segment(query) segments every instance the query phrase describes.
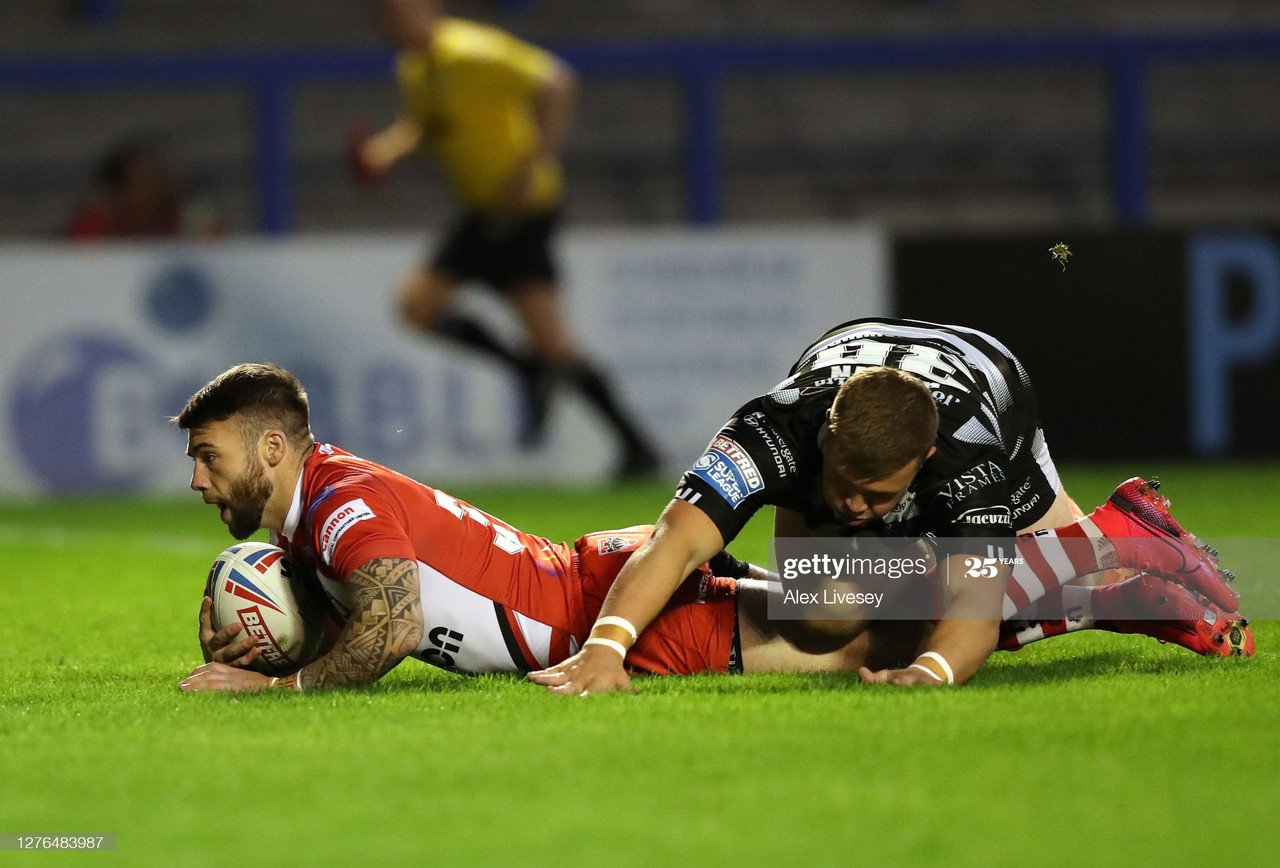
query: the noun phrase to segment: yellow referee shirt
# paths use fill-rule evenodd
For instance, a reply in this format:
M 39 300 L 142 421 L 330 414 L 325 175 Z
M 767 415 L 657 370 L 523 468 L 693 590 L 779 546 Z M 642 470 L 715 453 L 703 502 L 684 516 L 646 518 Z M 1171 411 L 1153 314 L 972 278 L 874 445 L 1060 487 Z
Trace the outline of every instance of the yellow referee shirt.
M 439 22 L 430 50 L 404 51 L 397 57 L 397 75 L 405 117 L 421 125 L 424 146 L 432 151 L 465 207 L 483 211 L 496 206 L 517 165 L 530 154 L 538 138 L 532 95 L 557 74 L 558 62 L 553 55 L 497 29 L 465 20 L 446 18 Z M 562 170 L 557 158 L 542 159 L 534 168 L 532 206 L 539 211 L 553 209 L 562 200 Z

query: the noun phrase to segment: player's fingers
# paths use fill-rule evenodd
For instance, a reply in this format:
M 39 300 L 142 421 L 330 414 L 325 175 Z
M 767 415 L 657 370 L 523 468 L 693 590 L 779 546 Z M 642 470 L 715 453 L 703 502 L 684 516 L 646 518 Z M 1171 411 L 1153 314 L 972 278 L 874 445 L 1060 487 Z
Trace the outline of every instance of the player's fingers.
M 212 662 L 197 668 L 184 682 L 184 689 L 199 690 L 218 690 L 223 689 L 230 683 L 228 676 L 239 671 L 234 668 L 225 664 L 217 662 Z
M 888 673 L 887 669 L 874 672 L 864 665 L 858 669 L 858 675 L 864 683 L 872 684 L 885 683 Z
M 244 639 L 219 647 L 213 654 L 213 662 L 225 664 L 231 664 L 238 658 L 246 654 L 256 647 L 256 642 L 251 636 Z
M 199 667 L 188 675 L 179 685 L 180 689 L 184 691 L 191 691 L 200 689 L 201 679 L 207 675 L 207 671 L 203 667 Z
M 219 690 L 222 682 L 207 678 L 199 680 L 189 680 L 180 685 L 180 689 L 186 692 L 199 692 Z
M 255 645 L 242 655 L 230 662 L 231 666 L 243 668 L 247 667 L 262 654 L 262 648 Z
M 942 683 L 939 680 L 929 677 L 918 671 L 917 670 L 900 670 L 895 673 L 890 682 L 892 684 L 900 686 L 915 686 L 919 685 L 928 686 L 936 686 Z
M 238 622 L 227 626 L 213 635 L 208 642 L 210 648 L 214 650 L 222 648 L 228 645 L 234 640 L 235 636 L 242 631 L 242 627 Z
M 538 684 L 549 685 L 559 684 L 570 678 L 567 672 L 555 668 L 529 672 L 526 677 L 530 680 Z
M 212 624 L 211 616 L 212 600 L 206 595 L 202 601 L 199 616 L 199 625 L 198 634 L 202 647 L 207 649 L 215 634 Z
M 239 643 L 220 649 L 214 653 L 211 662 L 226 665 L 235 665 L 237 660 L 251 650 L 252 646 L 247 646 L 243 643 Z
M 583 688 L 571 682 L 547 686 L 548 691 L 553 693 L 565 695 L 573 695 L 581 692 Z

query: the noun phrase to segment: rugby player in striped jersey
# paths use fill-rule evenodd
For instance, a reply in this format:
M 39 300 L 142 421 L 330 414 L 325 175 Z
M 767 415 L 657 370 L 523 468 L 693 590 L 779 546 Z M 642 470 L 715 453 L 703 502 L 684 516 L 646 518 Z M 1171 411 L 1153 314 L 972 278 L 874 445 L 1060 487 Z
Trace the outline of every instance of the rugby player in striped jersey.
M 864 680 L 875 683 L 936 685 L 969 680 L 996 647 L 1015 648 L 1038 638 L 1089 627 L 1147 634 L 1203 654 L 1252 654 L 1253 640 L 1233 589 L 1214 552 L 1176 522 L 1154 484 L 1135 478 L 1121 484 L 1104 504 L 1085 517 L 1063 489 L 1039 424 L 1030 379 L 1021 362 L 997 340 L 973 329 L 900 319 L 864 319 L 841 324 L 806 348 L 781 384 L 738 409 L 685 474 L 651 536 L 621 571 L 601 609 L 601 617 L 584 648 L 567 661 L 529 676 L 554 691 L 576 695 L 627 687 L 628 636 L 642 633 L 690 569 L 725 548 L 763 505 L 775 506 L 775 537 L 906 536 L 935 535 L 950 541 L 947 576 L 963 576 L 963 540 L 984 541 L 1005 537 L 1018 551 L 1012 568 L 1001 564 L 997 576 L 952 584 L 942 612 L 915 660 L 859 670 Z M 786 627 L 839 645 L 872 629 L 874 619 L 814 618 Z M 1122 567 L 1134 578 L 1094 587 L 1069 582 Z

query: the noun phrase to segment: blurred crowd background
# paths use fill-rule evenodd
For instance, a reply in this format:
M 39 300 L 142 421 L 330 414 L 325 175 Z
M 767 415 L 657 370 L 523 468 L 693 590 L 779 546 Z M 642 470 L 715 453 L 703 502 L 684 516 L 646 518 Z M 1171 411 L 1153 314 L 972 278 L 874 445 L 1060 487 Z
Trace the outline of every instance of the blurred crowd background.
M 1280 218 L 1280 115 L 1272 110 L 1280 84 L 1280 6 L 1269 0 L 1063 0 L 1051 3 L 1008 0 L 454 0 L 447 13 L 494 23 L 589 67 L 564 156 L 570 179 L 567 219 L 573 225 L 663 224 L 697 220 L 761 223 L 867 220 L 904 231 L 992 230 L 1061 225 L 1108 227 L 1118 222 L 1114 172 L 1115 112 L 1142 111 L 1149 196 L 1141 219 L 1164 227 Z M 428 165 L 411 166 L 373 195 L 352 185 L 341 162 L 345 124 L 356 117 L 380 123 L 394 115 L 396 96 L 386 77 L 355 61 L 388 51 L 363 0 L 5 0 L 0 15 L 0 237 L 47 238 L 63 235 L 82 201 L 95 190 L 104 156 L 123 142 L 145 137 L 205 211 L 195 223 L 237 235 L 262 228 L 263 135 L 286 137 L 289 163 L 288 228 L 303 231 L 366 230 L 418 226 L 449 214 L 448 193 Z M 1191 38 L 1248 37 L 1255 47 L 1223 52 L 1173 48 L 1138 66 L 1144 103 L 1116 106 L 1115 65 L 1095 59 L 1112 39 L 1148 40 L 1170 34 Z M 271 57 L 270 75 L 296 65 L 306 75 L 264 98 L 264 79 L 230 82 L 201 72 L 197 59 L 229 60 Z M 744 69 L 729 51 L 707 50 L 707 63 L 726 63 L 699 84 L 685 71 L 671 71 L 671 49 L 691 41 L 712 47 L 756 46 L 779 57 Z M 133 85 L 93 67 L 48 61 L 184 58 L 166 82 L 145 75 Z M 717 165 L 704 166 L 690 135 L 714 123 Z M 691 204 L 690 172 L 717 177 L 716 191 Z M 1027 46 L 1011 61 L 1009 47 L 971 47 L 995 38 Z M 937 67 L 908 48 L 939 45 Z M 831 42 L 851 43 L 832 59 Z M 288 117 L 263 121 L 276 108 Z
M 592 367 L 588 397 L 609 380 L 657 448 L 633 464 L 675 477 L 740 402 L 774 384 L 813 335 L 852 317 L 895 315 L 974 326 L 1004 339 L 1032 371 L 1050 444 L 1061 459 L 1133 460 L 1277 457 L 1280 328 L 1280 4 L 1269 0 L 503 0 L 445 0 L 446 14 L 492 24 L 564 58 L 581 83 L 564 144 L 563 318 Z M 397 316 L 396 285 L 449 225 L 458 203 L 432 160 L 407 161 L 376 189 L 353 181 L 348 151 L 354 127 L 382 128 L 398 113 L 392 49 L 366 0 L 4 0 L 0 15 L 0 494 L 93 491 L 179 492 L 189 471 L 167 419 L 193 388 L 233 362 L 267 358 L 297 370 L 315 396 L 317 435 L 424 477 L 523 481 L 606 480 L 615 449 L 597 419 L 561 389 L 547 442 L 535 449 L 522 440 L 511 371 L 407 325 Z M 521 330 L 494 297 L 468 293 L 462 301 L 521 353 Z M 70 245 L 114 236 L 148 240 L 125 245 Z M 1074 253 L 1064 269 L 1048 252 L 1064 241 Z

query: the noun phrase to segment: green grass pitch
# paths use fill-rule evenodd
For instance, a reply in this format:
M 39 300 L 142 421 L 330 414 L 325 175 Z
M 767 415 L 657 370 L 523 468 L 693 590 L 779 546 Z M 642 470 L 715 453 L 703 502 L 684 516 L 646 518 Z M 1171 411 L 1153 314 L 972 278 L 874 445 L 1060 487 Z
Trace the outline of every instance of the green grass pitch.
M 192 497 L 171 502 L 95 501 L 0 505 L 0 833 L 115 833 L 116 853 L 80 856 L 132 864 L 629 864 L 908 863 L 984 864 L 1273 863 L 1280 784 L 1279 626 L 1255 621 L 1259 653 L 1253 660 L 1207 660 L 1145 638 L 1088 633 L 1045 642 L 1015 654 L 997 654 L 969 687 L 952 690 L 866 688 L 845 677 L 721 676 L 642 680 L 639 694 L 562 699 L 512 677 L 458 678 L 410 661 L 370 689 L 335 694 L 182 695 L 176 684 L 199 660 L 194 621 L 207 565 L 230 540 L 212 511 Z M 1280 537 L 1280 465 L 1164 468 L 1165 489 L 1185 523 L 1213 541 L 1235 536 Z M 610 490 L 459 489 L 453 492 L 527 530 L 558 538 L 651 520 L 670 494 L 669 484 Z M 1087 509 L 1128 473 L 1117 467 L 1067 472 L 1066 485 Z M 746 559 L 765 559 L 767 525 L 758 519 L 733 549 Z

